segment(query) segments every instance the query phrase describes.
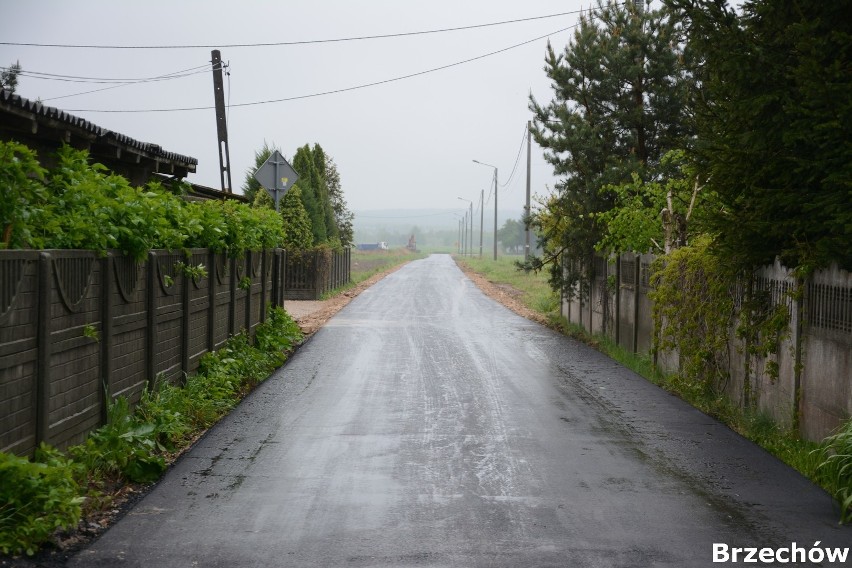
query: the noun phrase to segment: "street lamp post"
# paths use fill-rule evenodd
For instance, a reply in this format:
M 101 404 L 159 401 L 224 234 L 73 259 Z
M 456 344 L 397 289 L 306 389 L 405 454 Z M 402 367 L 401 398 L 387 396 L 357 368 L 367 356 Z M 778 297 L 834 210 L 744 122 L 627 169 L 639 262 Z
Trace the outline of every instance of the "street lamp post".
M 494 240 L 493 259 L 497 261 L 497 216 L 498 198 L 497 194 L 498 184 L 498 168 L 490 164 L 484 163 L 474 159 L 473 162 L 490 167 L 494 169 L 494 199 L 495 203 L 494 214 Z
M 469 215 L 470 221 L 470 226 L 469 235 L 467 239 L 468 249 L 468 254 L 472 257 L 473 245 L 473 201 L 460 197 L 457 198 L 460 200 L 466 201 L 470 203 Z
M 480 210 L 481 214 L 480 225 L 480 230 L 479 253 L 479 258 L 482 259 L 483 249 L 483 236 L 484 214 L 484 188 L 481 192 L 481 201 Z

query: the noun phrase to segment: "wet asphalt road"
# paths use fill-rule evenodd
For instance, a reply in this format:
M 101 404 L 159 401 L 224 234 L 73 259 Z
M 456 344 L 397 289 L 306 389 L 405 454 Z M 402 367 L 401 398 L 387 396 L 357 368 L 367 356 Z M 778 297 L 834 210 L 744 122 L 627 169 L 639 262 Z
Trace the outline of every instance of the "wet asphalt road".
M 480 293 L 445 254 L 409 264 L 360 295 L 318 332 L 291 360 L 200 441 L 137 506 L 99 540 L 73 558 L 72 566 L 218 567 L 505 566 L 711 566 L 713 543 L 755 547 L 814 546 L 852 546 L 852 531 L 836 526 L 836 510 L 824 492 L 749 442 L 589 348 L 517 316 Z

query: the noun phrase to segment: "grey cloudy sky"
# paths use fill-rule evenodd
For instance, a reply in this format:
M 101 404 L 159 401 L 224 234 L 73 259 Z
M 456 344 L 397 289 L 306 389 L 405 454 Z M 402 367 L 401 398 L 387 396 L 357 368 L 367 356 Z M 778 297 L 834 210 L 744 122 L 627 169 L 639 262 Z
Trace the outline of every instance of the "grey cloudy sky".
M 481 24 L 576 11 L 584 6 L 576 0 L 478 0 L 382 1 L 378 0 L 238 1 L 39 1 L 0 0 L 0 42 L 117 45 L 217 45 L 231 70 L 225 89 L 231 105 L 314 94 L 392 79 L 481 56 L 546 35 L 561 50 L 572 31 L 555 32 L 575 25 L 577 14 L 469 30 L 385 39 L 261 47 L 223 47 L 227 44 L 304 41 L 410 32 Z M 539 39 L 523 46 L 436 72 L 368 88 L 283 102 L 230 108 L 228 125 L 234 188 L 239 188 L 258 148 L 266 141 L 278 145 L 288 158 L 304 143 L 319 143 L 338 163 L 347 200 L 352 210 L 421 208 L 466 209 L 459 197 L 478 201 L 481 188 L 488 194 L 493 170 L 473 163 L 473 158 L 499 167 L 501 184 L 506 183 L 515 163 L 530 112 L 526 109 L 530 91 L 541 101 L 551 100 L 550 84 L 542 69 L 547 39 Z M 98 78 L 149 78 L 197 67 L 199 72 L 182 78 L 134 84 L 78 96 L 65 96 L 110 86 L 21 77 L 18 93 L 64 109 L 106 128 L 197 158 L 200 165 L 190 181 L 218 188 L 219 182 L 214 110 L 130 113 L 103 113 L 90 110 L 141 110 L 212 106 L 213 98 L 209 48 L 175 49 L 73 49 L 1 45 L 0 64 L 4 67 L 19 60 L 25 71 Z M 522 212 L 526 163 L 523 154 L 512 182 L 499 190 L 500 210 Z M 532 193 L 543 194 L 554 181 L 540 149 L 533 146 Z

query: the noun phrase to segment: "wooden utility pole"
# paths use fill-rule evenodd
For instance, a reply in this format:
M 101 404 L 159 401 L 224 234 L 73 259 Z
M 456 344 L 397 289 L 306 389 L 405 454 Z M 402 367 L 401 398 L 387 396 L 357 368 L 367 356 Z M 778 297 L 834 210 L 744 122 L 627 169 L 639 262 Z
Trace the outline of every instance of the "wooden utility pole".
M 221 188 L 223 193 L 232 193 L 232 189 L 228 141 L 224 95 L 222 67 L 221 55 L 219 50 L 214 50 L 211 52 L 212 58 L 212 64 L 217 131 L 220 171 Z

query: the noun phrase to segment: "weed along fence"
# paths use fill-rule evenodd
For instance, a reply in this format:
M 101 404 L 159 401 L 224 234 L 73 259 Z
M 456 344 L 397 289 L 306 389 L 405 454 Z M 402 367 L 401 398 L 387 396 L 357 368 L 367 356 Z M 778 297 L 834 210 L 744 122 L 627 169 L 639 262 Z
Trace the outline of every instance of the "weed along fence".
M 811 440 L 821 440 L 852 415 L 852 274 L 834 267 L 817 272 L 805 282 L 799 284 L 789 270 L 777 263 L 755 271 L 750 293 L 759 292 L 769 311 L 784 305 L 789 322 L 786 331 L 780 334 L 772 354 L 754 353 L 745 338 L 738 337 L 735 328 L 740 319 L 743 299 L 747 294 L 744 285 L 731 290 L 734 310 L 725 359 L 727 379 L 725 390 L 730 398 L 740 404 L 748 404 L 767 413 L 781 425 L 797 428 L 802 436 Z M 650 278 L 653 255 L 624 255 L 608 263 L 604 258 L 596 258 L 593 280 L 582 285 L 589 293 L 563 300 L 562 313 L 570 322 L 579 324 L 588 331 L 605 335 L 627 350 L 647 354 L 653 349 L 654 337 Z M 677 352 L 658 353 L 657 365 L 668 371 L 677 371 L 680 363 Z
M 186 254 L 152 250 L 143 263 L 115 253 L 102 257 L 88 251 L 60 250 L 32 251 L 0 250 L 0 450 L 28 456 L 42 440 L 60 448 L 82 442 L 88 432 L 105 422 L 108 397 L 123 396 L 136 403 L 146 386 L 160 379 L 179 382 L 185 374 L 195 371 L 203 354 L 222 345 L 228 337 L 244 329 L 252 332 L 265 317 L 268 305 L 283 305 L 287 267 L 291 265 L 284 250 L 248 251 L 237 259 L 195 248 Z M 192 268 L 204 265 L 203 273 Z
M 288 256 L 284 287 L 284 298 L 288 300 L 317 300 L 326 292 L 350 282 L 351 254 L 350 248 L 339 251 L 328 249 L 318 249 Z

